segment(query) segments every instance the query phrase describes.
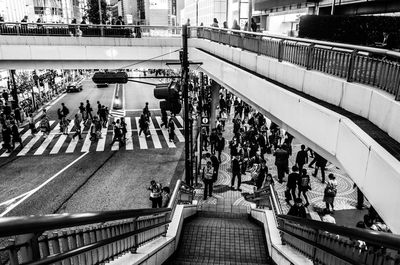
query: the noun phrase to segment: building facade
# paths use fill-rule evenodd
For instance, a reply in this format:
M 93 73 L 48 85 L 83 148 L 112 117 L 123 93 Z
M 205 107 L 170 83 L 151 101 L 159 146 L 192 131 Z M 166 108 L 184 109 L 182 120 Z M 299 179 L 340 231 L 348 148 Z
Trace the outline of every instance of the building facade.
M 15 22 L 20 22 L 26 14 L 28 17 L 28 21 L 32 22 L 33 20 L 34 22 L 34 7 L 33 0 L 18 0 L 20 1 L 12 0 L 0 0 L 0 16 L 3 17 L 4 21 Z

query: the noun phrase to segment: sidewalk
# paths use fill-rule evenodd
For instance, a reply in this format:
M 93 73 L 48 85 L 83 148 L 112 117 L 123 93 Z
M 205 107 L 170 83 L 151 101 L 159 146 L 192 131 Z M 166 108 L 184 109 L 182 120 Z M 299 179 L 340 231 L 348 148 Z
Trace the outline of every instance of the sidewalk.
M 254 186 L 247 182 L 252 179 L 249 172 L 242 176 L 241 192 L 230 189 L 231 184 L 231 176 L 229 148 L 229 142 L 233 136 L 233 125 L 230 117 L 226 124 L 225 132 L 222 134 L 226 140 L 225 149 L 222 156 L 222 161 L 220 166 L 218 179 L 214 184 L 213 197 L 203 201 L 203 187 L 196 189 L 196 199 L 201 208 L 212 205 L 216 208 L 222 210 L 227 211 L 235 206 L 240 206 L 249 207 L 252 203 L 245 200 L 241 193 L 253 193 Z M 333 216 L 338 215 L 337 223 L 341 225 L 355 225 L 365 213 L 365 210 L 356 210 L 357 196 L 357 191 L 353 187 L 353 181 L 343 171 L 332 164 L 328 164 L 326 171 L 326 179 L 329 173 L 334 173 L 338 184 L 338 191 L 335 200 L 335 212 Z M 314 172 L 314 168 L 305 167 L 310 175 L 312 190 L 307 193 L 310 203 L 308 211 L 313 219 L 320 220 L 319 214 L 326 205 L 322 200 L 326 184 L 321 183 L 320 171 L 316 179 L 312 175 Z M 275 187 L 284 213 L 287 213 L 290 207 L 285 201 L 284 191 L 286 190 L 286 182 L 278 183 L 276 166 L 274 165 L 275 159 L 272 154 L 266 154 L 265 158 L 267 161 L 268 168 L 274 179 L 275 183 Z M 296 154 L 300 149 L 301 144 L 295 138 L 292 144 L 293 152 L 290 158 L 290 168 L 294 163 Z M 364 206 L 369 207 L 369 202 L 365 199 Z M 199 183 L 204 184 L 199 179 Z M 312 159 L 313 158 L 309 158 L 309 163 Z

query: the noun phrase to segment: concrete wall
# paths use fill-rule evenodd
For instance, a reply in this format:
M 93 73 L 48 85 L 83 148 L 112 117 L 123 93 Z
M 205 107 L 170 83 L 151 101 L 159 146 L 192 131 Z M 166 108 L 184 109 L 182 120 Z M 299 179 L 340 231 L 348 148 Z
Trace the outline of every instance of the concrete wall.
M 392 156 L 363 131 L 347 118 L 299 96 L 256 76 L 197 49 L 193 48 L 190 51 L 192 61 L 203 61 L 202 70 L 219 83 L 255 106 L 266 115 L 280 124 L 297 138 L 314 148 L 332 162 L 344 169 L 357 184 L 387 223 L 394 233 L 400 233 L 400 220 L 394 210 L 400 204 L 400 194 L 397 190 L 400 186 L 400 162 Z M 280 79 L 281 75 L 297 79 L 293 69 L 269 63 L 268 69 L 275 74 L 276 79 Z M 321 83 L 322 90 L 335 85 L 327 83 Z M 335 93 L 327 89 L 328 94 L 334 99 Z M 249 57 L 243 56 L 243 65 L 249 63 L 244 61 Z M 235 51 L 231 60 L 237 60 L 239 56 L 234 57 Z M 208 48 L 213 49 L 213 43 Z

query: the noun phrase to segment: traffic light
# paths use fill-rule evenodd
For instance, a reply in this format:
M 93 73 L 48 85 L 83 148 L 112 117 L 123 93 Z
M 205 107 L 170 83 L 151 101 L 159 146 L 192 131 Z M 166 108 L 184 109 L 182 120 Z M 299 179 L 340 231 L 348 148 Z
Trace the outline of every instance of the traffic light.
M 179 92 L 177 88 L 177 84 L 173 82 L 169 83 L 163 84 L 158 84 L 154 90 L 154 96 L 158 99 L 163 99 L 165 100 L 160 102 L 160 108 L 166 110 L 171 111 L 171 113 L 176 115 L 180 113 L 182 107 L 180 101 Z
M 98 72 L 93 75 L 92 81 L 97 84 L 105 84 L 103 83 L 112 84 L 117 83 L 122 84 L 126 84 L 128 81 L 128 76 L 126 72 Z

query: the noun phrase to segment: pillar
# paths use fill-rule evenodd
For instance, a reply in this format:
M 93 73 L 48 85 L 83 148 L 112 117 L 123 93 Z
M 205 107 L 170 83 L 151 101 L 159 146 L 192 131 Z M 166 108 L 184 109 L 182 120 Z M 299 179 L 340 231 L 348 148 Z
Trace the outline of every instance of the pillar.
M 211 88 L 211 111 L 210 124 L 210 128 L 213 129 L 216 127 L 216 113 L 217 107 L 219 104 L 219 95 L 220 85 L 213 80 L 212 79 Z

